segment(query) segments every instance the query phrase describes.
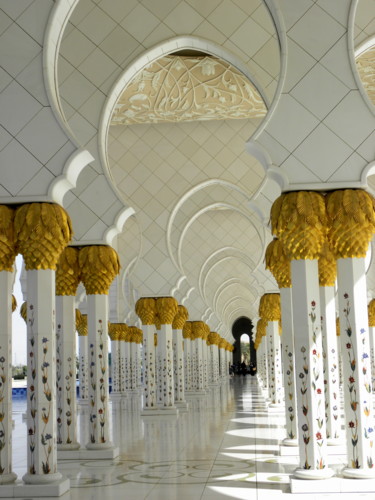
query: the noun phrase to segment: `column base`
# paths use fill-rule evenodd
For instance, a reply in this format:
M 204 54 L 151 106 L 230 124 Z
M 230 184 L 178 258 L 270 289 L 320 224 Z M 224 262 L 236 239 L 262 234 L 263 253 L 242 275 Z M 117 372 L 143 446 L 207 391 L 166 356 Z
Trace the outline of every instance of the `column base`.
M 341 472 L 344 478 L 355 479 L 374 479 L 375 477 L 375 470 L 373 469 L 355 469 L 347 467 L 341 471 Z
M 64 478 L 59 473 L 61 479 L 55 483 L 34 484 L 24 484 L 20 482 L 12 485 L 2 485 L 0 489 L 0 498 L 29 498 L 58 497 L 63 495 L 70 490 L 70 479 Z M 26 474 L 24 477 L 30 474 Z
M 66 451 L 64 450 L 71 451 L 80 449 L 80 443 L 76 442 L 78 443 L 64 444 L 57 444 L 57 451 Z
M 297 468 L 294 472 L 294 477 L 298 479 L 309 480 L 317 480 L 328 479 L 333 477 L 335 473 L 335 471 L 329 468 L 319 469 L 309 469 Z
M 0 477 L 0 485 L 9 484 L 15 482 L 16 478 L 17 480 L 17 475 L 13 472 L 9 472 L 11 473 L 3 474 Z
M 175 407 L 171 407 L 166 408 L 161 408 L 147 409 L 143 409 L 140 414 L 142 416 L 152 416 L 156 415 L 161 416 L 161 415 L 172 416 L 178 416 L 178 409 Z
M 334 446 L 332 447 L 339 446 L 345 446 L 345 441 L 341 440 L 343 439 L 335 438 L 327 438 L 327 445 L 330 446 Z
M 76 450 L 58 450 L 57 455 L 58 460 L 70 460 L 74 459 L 81 460 L 86 460 L 95 459 L 100 460 L 113 459 L 119 456 L 120 452 L 118 447 L 114 447 L 107 449 L 92 449 L 80 448 Z
M 181 402 L 175 402 L 175 406 L 176 406 L 179 412 L 187 412 L 189 407 L 187 402 L 185 401 Z
M 199 397 L 206 396 L 206 391 L 204 390 L 198 390 L 196 391 L 190 391 L 185 393 L 185 396 L 188 397 Z
M 110 400 L 114 402 L 118 402 L 121 401 L 122 397 L 122 394 L 119 392 L 115 392 L 117 393 L 112 392 L 110 395 Z
M 282 445 L 288 447 L 297 447 L 299 446 L 298 439 L 294 438 L 286 438 L 282 441 Z
M 283 404 L 271 403 L 270 403 L 267 408 L 269 412 L 275 413 L 280 412 L 285 412 L 285 407 Z

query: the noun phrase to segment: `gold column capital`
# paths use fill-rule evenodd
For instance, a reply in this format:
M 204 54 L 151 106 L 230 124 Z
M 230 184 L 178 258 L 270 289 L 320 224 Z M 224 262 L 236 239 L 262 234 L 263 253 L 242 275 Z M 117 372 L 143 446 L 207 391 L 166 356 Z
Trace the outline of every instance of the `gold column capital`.
M 12 293 L 12 312 L 14 312 L 16 310 L 17 306 L 17 301 L 14 295 Z
M 225 349 L 226 347 L 227 342 L 224 338 L 220 337 L 220 339 L 218 345 L 220 349 Z
M 187 339 L 191 339 L 192 337 L 192 322 L 188 321 L 186 321 L 183 327 L 182 334 L 183 332 L 183 338 Z
M 205 323 L 202 321 L 193 321 L 192 324 L 192 339 L 203 338 L 203 337 L 205 333 Z
M 286 255 L 283 248 L 281 241 L 275 238 L 274 240 L 270 242 L 266 249 L 265 256 L 265 267 L 270 270 L 274 277 L 280 289 L 281 288 L 291 288 L 291 268 L 290 259 Z
M 259 305 L 259 316 L 264 319 L 268 321 L 280 321 L 281 317 L 280 294 L 274 293 L 266 293 L 261 297 Z
M 368 307 L 368 314 L 369 326 L 371 327 L 375 327 L 375 299 L 373 299 L 369 302 Z
M 331 192 L 326 195 L 326 203 L 329 227 L 328 238 L 336 259 L 343 258 L 364 258 L 375 231 L 375 201 L 372 195 L 361 189 L 345 189 Z
M 272 233 L 280 239 L 283 245 L 284 251 L 288 258 L 295 260 L 317 259 L 319 255 L 327 233 L 327 216 L 325 206 L 324 196 L 320 193 L 312 191 L 296 191 L 282 194 L 273 204 L 271 210 L 271 219 Z
M 156 297 L 156 307 L 157 315 L 159 319 L 161 324 L 170 324 L 172 325 L 174 318 L 177 313 L 178 309 L 178 304 L 177 300 L 173 297 Z
M 266 319 L 262 318 L 260 318 L 257 322 L 257 331 L 256 335 L 260 335 L 258 336 L 261 337 L 266 336 L 266 329 L 268 322 Z
M 78 326 L 81 320 L 81 317 L 82 315 L 79 309 L 76 308 L 75 311 L 75 326 L 77 331 L 78 327 Z
M 218 344 L 220 340 L 220 336 L 215 332 L 210 332 L 208 336 L 208 340 L 210 343 L 210 345 L 218 345 Z
M 327 242 L 325 242 L 322 247 L 322 250 L 318 260 L 319 285 L 323 287 L 331 287 L 335 285 L 336 278 L 337 272 L 336 259 L 334 255 Z
M 113 341 L 118 341 L 122 340 L 122 338 L 128 331 L 128 326 L 124 323 L 109 323 L 108 328 L 108 334 L 112 342 Z
M 135 308 L 136 313 L 141 320 L 143 325 L 155 325 L 156 307 L 156 302 L 154 298 L 143 297 L 139 299 L 136 303 Z
M 81 279 L 88 295 L 94 295 L 98 294 L 102 295 L 107 295 L 111 284 L 117 274 L 119 274 L 120 268 L 120 264 L 117 252 L 112 247 L 104 245 L 83 246 L 79 252 L 79 265 L 81 272 Z
M 17 251 L 23 255 L 26 270 L 44 270 L 48 269 L 55 270 L 59 258 L 62 251 L 68 244 L 72 236 L 72 229 L 70 217 L 62 207 L 56 204 L 50 203 L 31 203 L 22 205 L 16 209 L 14 221 L 14 225 Z
M 176 314 L 173 320 L 172 326 L 174 330 L 175 329 L 182 330 L 186 321 L 187 321 L 189 316 L 188 314 L 188 310 L 184 306 L 180 305 L 178 305 L 178 309 Z
M 5 205 L 0 205 L 0 271 L 4 271 L 13 272 L 13 266 L 17 251 L 16 250 L 16 244 L 14 226 L 14 219 L 15 213 L 13 209 Z
M 62 252 L 57 263 L 56 270 L 56 295 L 61 296 L 66 295 L 71 296 L 75 296 L 80 281 L 79 250 L 75 247 L 66 247 Z
M 78 324 L 76 324 L 76 328 L 79 336 L 87 336 L 88 334 L 88 329 L 87 314 L 81 314 L 80 317 Z
M 27 301 L 24 301 L 20 308 L 20 315 L 27 324 Z

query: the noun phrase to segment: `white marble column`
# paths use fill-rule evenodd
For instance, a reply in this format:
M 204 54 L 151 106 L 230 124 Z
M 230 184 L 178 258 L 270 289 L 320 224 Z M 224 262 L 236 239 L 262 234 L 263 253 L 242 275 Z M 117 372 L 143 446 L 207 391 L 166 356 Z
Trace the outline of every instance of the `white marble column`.
M 27 352 L 28 356 L 27 419 L 27 472 L 22 478 L 26 484 L 42 484 L 59 482 L 63 477 L 57 470 L 57 451 L 56 404 L 56 360 L 55 356 L 56 348 L 55 325 L 55 271 L 47 269 L 37 270 L 33 269 L 27 271 L 27 287 L 28 291 L 27 312 Z
M 112 388 L 110 396 L 112 401 L 116 401 L 121 399 L 120 369 L 121 365 L 120 346 L 120 332 L 121 324 L 117 323 L 110 323 L 108 329 L 109 336 L 111 341 L 111 384 Z
M 372 392 L 375 393 L 375 299 L 372 299 L 368 305 L 368 312 L 369 330 L 369 334 L 371 350 L 371 367 L 372 371 L 371 375 L 372 379 Z
M 204 395 L 206 392 L 204 386 L 204 370 L 203 347 L 203 336 L 205 332 L 205 324 L 200 321 L 193 321 L 192 324 L 192 336 L 194 337 L 193 344 L 193 352 L 195 352 L 195 357 L 194 355 L 195 363 L 194 369 L 195 375 L 194 380 L 195 384 L 194 391 L 196 395 Z
M 156 362 L 154 340 L 154 336 L 155 328 L 153 324 L 143 324 L 142 328 L 143 334 L 143 384 L 144 388 L 143 401 L 143 413 L 147 414 L 157 409 L 156 400 L 156 379 L 155 374 Z
M 320 286 L 320 301 L 322 324 L 322 332 L 323 352 L 324 374 L 325 410 L 327 436 L 327 445 L 333 446 L 342 444 L 342 438 L 340 415 L 340 394 L 339 371 L 339 364 L 336 327 L 335 286 Z
M 159 408 L 168 412 L 176 413 L 176 407 L 174 403 L 174 390 L 173 367 L 173 351 L 172 328 L 172 324 L 161 324 L 160 330 L 158 333 L 159 367 L 157 385 L 158 383 L 158 395 L 159 393 L 158 404 Z
M 89 371 L 88 362 L 88 336 L 87 319 L 87 315 L 82 314 L 81 319 L 77 327 L 78 335 L 78 347 L 79 369 L 79 403 L 84 405 L 88 405 L 88 369 Z
M 173 321 L 173 342 L 174 364 L 174 390 L 175 404 L 178 409 L 182 411 L 187 409 L 187 404 L 185 398 L 185 374 L 184 351 L 183 328 L 188 317 L 187 309 L 179 305 L 178 308 L 178 312 Z
M 75 333 L 76 329 L 75 320 L 75 295 L 56 295 L 56 361 L 57 369 L 56 373 L 57 379 L 57 446 L 58 450 L 76 450 L 80 448 L 80 444 L 77 439 L 77 409 L 76 386 L 76 340 Z
M 125 398 L 126 396 L 125 372 L 125 368 L 126 346 L 126 342 L 127 330 L 123 330 L 120 334 L 119 339 L 119 384 L 122 397 Z
M 345 407 L 345 424 L 347 444 L 348 467 L 343 470 L 344 477 L 375 477 L 374 460 L 374 433 L 375 429 L 374 414 L 372 406 L 371 381 L 370 348 L 367 306 L 367 296 L 365 266 L 365 258 L 341 258 L 337 260 L 338 272 L 338 289 L 342 356 L 343 364 L 343 379 Z
M 184 357 L 184 368 L 185 390 L 187 394 L 191 392 L 193 387 L 192 378 L 192 350 L 191 343 L 192 345 L 191 336 L 191 322 L 186 321 L 183 327 L 183 335 Z
M 290 287 L 280 288 L 281 311 L 282 331 L 282 355 L 285 397 L 286 431 L 287 437 L 283 440 L 283 444 L 287 446 L 298 446 L 297 436 L 298 437 L 296 397 L 295 364 L 294 355 L 294 340 L 292 310 L 292 295 Z
M 115 449 L 109 434 L 110 417 L 109 408 L 109 390 L 108 355 L 108 296 L 103 294 L 87 294 L 87 301 L 88 318 L 89 368 L 89 404 L 90 408 L 89 425 L 89 441 L 85 447 L 90 450 L 104 450 Z
M 16 474 L 12 471 L 12 368 L 12 321 L 11 317 L 12 313 L 12 291 L 14 275 L 13 271 L 1 269 L 0 274 L 0 377 L 1 381 L 0 388 L 0 485 L 14 482 L 17 478 Z
M 283 406 L 283 387 L 282 382 L 281 359 L 281 345 L 279 331 L 279 321 L 269 321 L 267 327 L 267 336 L 270 341 L 271 349 L 271 358 L 273 369 L 272 383 L 271 392 L 271 400 L 269 408 L 274 409 L 281 409 Z
M 318 266 L 317 260 L 306 260 L 291 260 L 292 286 L 292 303 L 294 334 L 296 386 L 299 434 L 300 468 L 296 469 L 295 474 L 298 478 L 320 479 L 333 476 L 333 471 L 327 467 L 327 450 L 325 416 L 324 389 L 321 330 L 320 321 Z

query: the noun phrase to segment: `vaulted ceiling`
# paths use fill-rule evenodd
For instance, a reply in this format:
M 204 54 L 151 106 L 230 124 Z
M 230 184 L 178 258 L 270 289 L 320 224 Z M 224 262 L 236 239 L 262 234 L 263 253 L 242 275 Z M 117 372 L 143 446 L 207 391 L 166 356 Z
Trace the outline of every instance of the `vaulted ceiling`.
M 272 275 L 264 269 L 264 250 L 271 238 L 268 222 L 269 207 L 284 188 L 329 189 L 354 181 L 375 158 L 374 135 L 375 0 L 325 2 L 321 0 L 218 0 L 206 2 L 195 0 L 89 0 L 49 1 L 51 16 L 38 0 L 25 0 L 24 10 L 11 2 L 0 5 L 4 13 L 0 49 L 6 73 L 15 80 L 10 83 L 3 74 L 4 88 L 0 105 L 2 116 L 7 116 L 6 134 L 0 134 L 0 165 L 14 164 L 13 170 L 1 170 L 0 195 L 13 202 L 44 197 L 60 200 L 73 219 L 75 244 L 112 243 L 118 250 L 123 269 L 111 292 L 111 320 L 135 323 L 134 302 L 141 296 L 173 295 L 189 309 L 190 319 L 207 321 L 210 327 L 230 339 L 232 323 L 241 316 L 256 318 L 260 295 L 278 289 Z M 64 176 L 79 154 L 87 164 L 69 185 Z M 374 191 L 375 181 L 371 168 L 361 182 Z M 372 267 L 368 275 L 369 296 L 375 296 L 375 277 Z M 5 47 L 19 48 L 19 57 L 8 57 Z M 47 31 L 40 29 L 30 19 L 44 20 Z M 61 191 L 59 178 L 70 186 Z M 357 54 L 357 71 L 352 52 Z

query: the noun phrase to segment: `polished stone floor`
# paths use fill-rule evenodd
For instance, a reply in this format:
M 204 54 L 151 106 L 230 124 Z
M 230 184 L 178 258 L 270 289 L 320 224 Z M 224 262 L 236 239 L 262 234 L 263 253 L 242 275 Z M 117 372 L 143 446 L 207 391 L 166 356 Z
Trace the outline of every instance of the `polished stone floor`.
M 213 388 L 202 398 L 191 398 L 189 411 L 176 417 L 141 417 L 138 397 L 125 404 L 112 403 L 112 430 L 115 444 L 120 447 L 120 458 L 113 460 L 65 460 L 59 462 L 59 469 L 71 482 L 71 490 L 60 499 L 66 500 L 113 500 L 118 499 L 177 500 L 264 499 L 281 498 L 299 500 L 321 500 L 337 497 L 337 493 L 312 493 L 312 481 L 306 481 L 306 493 L 290 493 L 290 477 L 298 462 L 297 456 L 280 456 L 279 444 L 285 436 L 283 413 L 267 413 L 255 376 L 233 378 L 221 387 Z M 26 400 L 14 402 L 13 410 L 15 423 L 14 436 L 14 470 L 20 479 L 26 470 L 26 425 L 22 418 Z M 82 444 L 87 443 L 87 409 L 79 412 L 79 439 Z M 338 471 L 345 465 L 346 456 L 331 456 L 331 466 Z M 374 492 L 356 493 L 356 497 L 375 500 L 375 482 Z M 353 499 L 353 493 L 340 493 L 340 500 Z

